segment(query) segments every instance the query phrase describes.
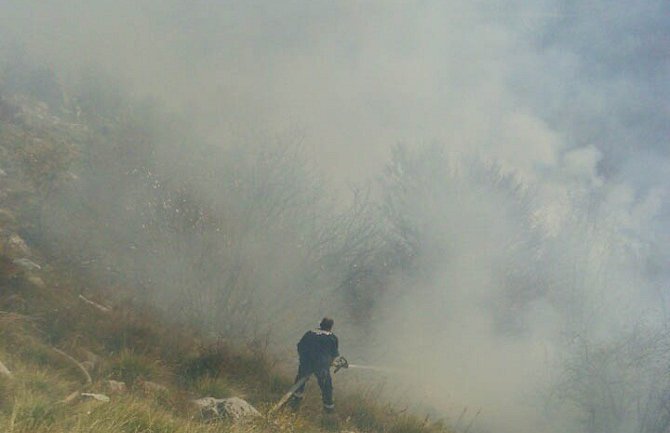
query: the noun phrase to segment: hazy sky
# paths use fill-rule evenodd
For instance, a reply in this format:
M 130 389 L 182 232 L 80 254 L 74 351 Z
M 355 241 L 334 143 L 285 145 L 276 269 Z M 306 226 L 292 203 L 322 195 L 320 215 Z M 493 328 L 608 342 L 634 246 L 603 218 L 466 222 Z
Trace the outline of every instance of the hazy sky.
M 2 0 L 1 26 L 62 73 L 83 63 L 102 63 L 109 72 L 134 84 L 138 91 L 151 93 L 176 102 L 200 119 L 212 131 L 263 127 L 269 130 L 300 130 L 335 177 L 359 179 L 385 159 L 387 147 L 399 141 L 415 142 L 441 140 L 458 149 L 475 149 L 526 170 L 553 163 L 568 148 L 593 145 L 602 153 L 602 169 L 632 171 L 645 178 L 650 172 L 630 162 L 658 165 L 668 154 L 668 82 L 670 47 L 670 5 L 663 1 L 612 2 L 604 1 L 510 1 L 369 1 L 283 1 L 55 1 L 43 2 Z

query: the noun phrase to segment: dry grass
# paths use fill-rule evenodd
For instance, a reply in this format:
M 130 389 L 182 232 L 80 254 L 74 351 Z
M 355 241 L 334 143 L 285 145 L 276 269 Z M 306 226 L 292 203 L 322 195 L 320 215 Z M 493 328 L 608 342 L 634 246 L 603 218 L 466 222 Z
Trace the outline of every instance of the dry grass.
M 399 414 L 358 392 L 338 400 L 338 416 L 323 416 L 314 385 L 309 392 L 314 394 L 297 415 L 288 411 L 242 426 L 202 423 L 188 400 L 203 396 L 226 397 L 235 395 L 246 399 L 265 412 L 291 384 L 291 378 L 276 370 L 267 354 L 245 348 L 233 348 L 221 343 L 203 344 L 193 330 L 165 325 L 157 314 L 147 310 L 137 311 L 130 305 L 116 305 L 110 313 L 103 314 L 78 300 L 76 291 L 65 288 L 61 281 L 58 297 L 53 296 L 53 288 L 24 292 L 19 284 L 0 295 L 0 305 L 7 305 L 6 298 L 21 293 L 30 297 L 21 313 L 4 310 L 0 313 L 0 357 L 14 373 L 14 380 L 0 379 L 0 431 L 28 433 L 103 432 L 155 433 L 162 432 L 289 432 L 352 431 L 403 433 L 435 433 L 448 431 L 438 424 L 430 424 L 412 416 Z M 86 391 L 105 392 L 106 379 L 125 381 L 130 389 L 126 395 L 112 395 L 111 403 L 87 402 L 61 404 L 66 396 L 83 387 L 80 372 L 51 349 L 56 345 L 81 361 L 93 352 L 99 361 L 91 371 L 94 383 Z M 167 387 L 166 392 L 148 393 L 139 385 L 148 379 Z

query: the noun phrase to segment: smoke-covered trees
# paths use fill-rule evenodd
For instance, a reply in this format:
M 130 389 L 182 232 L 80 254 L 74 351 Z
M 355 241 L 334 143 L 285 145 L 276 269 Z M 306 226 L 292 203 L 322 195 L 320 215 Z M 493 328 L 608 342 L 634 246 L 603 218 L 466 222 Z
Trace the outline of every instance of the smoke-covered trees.
M 665 433 L 670 427 L 670 380 L 668 376 L 668 355 L 670 348 L 670 340 L 666 329 L 660 331 L 641 326 L 623 335 L 613 335 L 606 341 L 591 341 L 587 338 L 575 337 L 566 347 L 557 370 L 559 373 L 549 396 L 548 403 L 555 408 L 562 407 L 575 414 L 584 431 L 589 433 L 622 432 Z
M 351 316 L 362 318 L 371 309 L 372 296 L 367 288 L 382 274 L 377 261 L 380 239 L 374 215 L 376 210 L 367 194 L 359 193 L 349 207 L 336 204 L 329 196 L 316 169 L 304 158 L 298 139 L 280 139 L 267 136 L 211 143 L 198 137 L 186 124 L 163 112 L 150 102 L 119 102 L 116 96 L 106 105 L 106 90 L 87 79 L 71 100 L 78 101 L 77 121 L 86 124 L 72 171 L 77 180 L 59 187 L 42 208 L 42 240 L 62 259 L 94 275 L 111 290 L 160 307 L 174 317 L 193 322 L 229 337 L 247 337 L 273 329 L 273 323 L 281 322 L 283 326 L 272 331 L 287 336 L 304 327 L 307 316 L 350 306 Z
M 428 145 L 414 151 L 404 146 L 397 146 L 385 171 L 382 183 L 382 209 L 389 260 L 415 290 L 430 280 L 443 277 L 446 269 L 462 265 L 478 267 L 477 274 L 488 275 L 496 289 L 488 293 L 498 296 L 491 303 L 489 312 L 495 319 L 495 328 L 503 332 L 521 332 L 524 325 L 524 307 L 538 297 L 543 289 L 537 286 L 542 275 L 537 268 L 538 235 L 532 219 L 531 199 L 513 175 L 503 173 L 501 167 L 475 159 L 449 154 L 444 145 Z M 446 284 L 442 289 L 447 293 L 460 290 Z
M 645 280 L 625 266 L 618 265 L 634 258 L 624 237 L 611 222 L 604 205 L 604 196 L 583 198 L 577 191 L 566 206 L 567 217 L 550 231 L 541 214 L 548 198 L 504 174 L 499 166 L 451 156 L 443 146 L 428 146 L 418 150 L 397 146 L 384 175 L 382 209 L 385 253 L 393 265 L 385 296 L 377 300 L 386 310 L 382 316 L 390 319 L 381 326 L 390 328 L 399 317 L 404 320 L 400 338 L 404 346 L 395 348 L 401 362 L 414 363 L 413 357 L 420 352 L 422 364 L 438 371 L 445 363 L 450 370 L 461 368 L 473 374 L 465 383 L 482 380 L 493 396 L 505 391 L 487 383 L 501 378 L 460 365 L 461 357 L 435 347 L 436 341 L 458 346 L 457 351 L 473 351 L 466 359 L 470 361 L 493 355 L 501 365 L 511 365 L 506 358 L 515 359 L 522 371 L 508 370 L 507 377 L 519 374 L 520 386 L 537 397 L 540 389 L 546 390 L 546 416 L 573 422 L 578 430 L 591 433 L 634 432 L 662 433 L 669 427 L 668 333 L 659 307 L 648 308 Z M 445 372 L 440 385 L 466 386 Z M 639 284 L 639 295 L 629 298 L 633 284 Z M 513 347 L 527 352 L 522 355 L 508 352 Z
M 581 430 L 590 433 L 660 433 L 668 430 L 670 382 L 666 380 L 670 339 L 657 311 L 642 321 L 635 317 L 648 312 L 632 302 L 630 287 L 644 281 L 625 264 L 636 258 L 626 250 L 629 245 L 609 224 L 602 191 L 586 196 L 569 190 L 564 220 L 548 229 L 545 204 L 549 199 L 499 165 L 449 153 L 449 145 L 396 146 L 378 182 L 355 190 L 347 204 L 334 198 L 315 164 L 306 157 L 298 138 L 264 135 L 208 140 L 198 136 L 184 120 L 164 112 L 153 102 L 128 100 L 94 76 L 87 76 L 54 112 L 48 106 L 25 116 L 52 115 L 68 127 L 54 129 L 53 142 L 13 141 L 15 153 L 32 178 L 25 182 L 44 192 L 32 238 L 50 246 L 55 256 L 95 276 L 104 288 L 156 306 L 175 319 L 193 323 L 228 338 L 250 339 L 271 330 L 279 344 L 292 338 L 321 315 L 334 313 L 351 353 L 407 366 L 419 373 L 409 379 L 437 407 L 453 406 L 442 391 L 496 406 L 501 401 L 522 405 L 507 394 L 520 389 L 534 396 L 539 382 L 548 390 L 545 402 L 562 417 L 573 417 Z M 14 116 L 15 105 L 1 105 L 0 116 Z M 650 290 L 640 283 L 640 299 Z M 69 182 L 56 182 L 56 177 L 67 174 Z M 42 107 L 36 100 L 24 106 Z M 58 85 L 45 78 L 46 87 Z

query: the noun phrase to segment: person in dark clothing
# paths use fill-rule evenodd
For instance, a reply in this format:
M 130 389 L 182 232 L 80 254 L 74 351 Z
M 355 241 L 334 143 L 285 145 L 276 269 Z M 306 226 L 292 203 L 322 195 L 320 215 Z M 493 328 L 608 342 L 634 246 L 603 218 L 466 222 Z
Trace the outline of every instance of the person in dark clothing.
M 300 362 L 297 376 L 295 382 L 296 383 L 314 374 L 316 378 L 321 391 L 324 411 L 329 412 L 334 412 L 333 388 L 330 368 L 334 360 L 339 356 L 338 339 L 332 332 L 334 320 L 326 317 L 322 319 L 319 329 L 307 331 L 300 340 L 297 346 Z M 293 393 L 290 405 L 294 410 L 298 408 L 303 399 L 306 382 Z

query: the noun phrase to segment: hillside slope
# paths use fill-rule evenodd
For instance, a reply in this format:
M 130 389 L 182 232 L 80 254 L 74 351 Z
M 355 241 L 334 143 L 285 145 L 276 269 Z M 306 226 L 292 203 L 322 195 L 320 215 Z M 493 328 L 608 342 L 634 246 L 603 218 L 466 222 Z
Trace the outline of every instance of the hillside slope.
M 123 298 L 123 288 L 100 290 L 100 281 L 93 281 L 80 267 L 48 250 L 40 240 L 40 225 L 45 203 L 57 185 L 77 180 L 70 168 L 79 158 L 77 141 L 91 138 L 86 126 L 51 111 L 46 104 L 29 98 L 0 99 L 0 363 L 0 431 L 13 433 L 62 432 L 125 432 L 129 433 L 243 431 L 247 432 L 318 431 L 438 432 L 446 430 L 442 425 L 402 414 L 363 395 L 337 389 L 338 411 L 336 416 L 322 416 L 316 395 L 296 414 L 285 412 L 239 424 L 229 421 L 205 422 L 191 400 L 207 396 L 220 398 L 234 396 L 244 398 L 265 414 L 291 384 L 291 373 L 281 370 L 266 351 L 257 345 L 233 345 L 205 338 L 197 329 L 167 321 L 160 312 Z M 81 393 L 105 395 L 110 401 L 101 401 Z M 319 392 L 312 385 L 310 393 Z

